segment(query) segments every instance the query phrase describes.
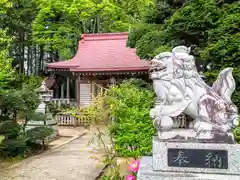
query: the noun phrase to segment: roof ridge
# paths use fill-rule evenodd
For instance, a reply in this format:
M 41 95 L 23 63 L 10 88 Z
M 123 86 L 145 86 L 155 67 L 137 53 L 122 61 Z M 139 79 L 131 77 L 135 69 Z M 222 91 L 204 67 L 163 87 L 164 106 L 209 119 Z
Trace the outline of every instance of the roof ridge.
M 128 37 L 128 32 L 122 32 L 118 33 L 103 33 L 87 34 L 82 34 L 81 37 L 83 39 L 80 39 L 84 41 L 101 40 L 112 40 L 123 39 L 127 39 Z
M 128 32 L 118 33 L 114 33 L 92 34 L 83 34 L 83 38 L 78 44 L 78 49 L 76 53 L 72 59 L 68 61 L 47 64 L 49 68 L 65 71 L 79 72 L 94 71 L 94 72 L 115 71 L 148 71 L 150 66 L 149 62 L 144 62 L 137 56 L 135 48 L 130 48 L 126 46 L 128 38 Z

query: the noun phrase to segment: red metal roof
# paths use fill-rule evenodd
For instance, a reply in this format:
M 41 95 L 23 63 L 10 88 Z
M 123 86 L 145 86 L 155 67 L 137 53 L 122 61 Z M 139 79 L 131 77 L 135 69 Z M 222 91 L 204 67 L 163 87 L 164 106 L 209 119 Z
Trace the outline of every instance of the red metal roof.
M 126 47 L 126 43 L 128 38 L 128 33 L 124 32 L 122 33 L 112 33 L 90 34 L 83 34 L 81 39 L 78 44 L 78 50 L 76 54 L 72 59 L 65 61 L 57 62 L 48 64 L 48 68 L 57 69 L 68 69 L 74 72 L 81 72 L 114 71 L 137 71 L 141 70 L 146 71 L 148 70 L 150 66 L 149 62 L 140 59 L 136 54 L 136 49 Z

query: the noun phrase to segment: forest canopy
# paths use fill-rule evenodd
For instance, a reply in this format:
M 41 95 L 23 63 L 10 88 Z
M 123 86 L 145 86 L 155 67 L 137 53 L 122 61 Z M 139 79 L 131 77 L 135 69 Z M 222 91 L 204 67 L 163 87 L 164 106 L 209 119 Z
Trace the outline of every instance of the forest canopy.
M 10 38 L 14 38 L 10 47 L 10 55 L 13 59 L 13 65 L 17 68 L 19 72 L 28 74 L 40 74 L 44 69 L 47 63 L 62 60 L 66 60 L 74 56 L 77 49 L 77 43 L 80 38 L 82 33 L 122 32 L 123 31 L 128 31 L 130 25 L 141 21 L 145 9 L 151 9 L 154 5 L 154 0 L 120 0 L 64 0 L 1 0 L 0 5 L 0 28 L 6 31 L 6 33 Z

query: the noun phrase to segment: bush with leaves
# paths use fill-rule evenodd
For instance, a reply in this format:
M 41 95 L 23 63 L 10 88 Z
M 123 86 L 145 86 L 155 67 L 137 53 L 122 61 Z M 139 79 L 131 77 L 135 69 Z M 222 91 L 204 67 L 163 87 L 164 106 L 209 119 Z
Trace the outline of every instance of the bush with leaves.
M 2 143 L 0 145 L 0 156 L 5 157 L 11 157 L 22 156 L 26 156 L 28 151 L 29 151 L 29 148 L 26 143 L 26 139 L 22 138 L 16 138 L 18 139 L 13 138 L 15 139 L 4 139 Z
M 53 129 L 48 127 L 38 127 L 31 129 L 27 131 L 26 132 L 27 141 L 30 143 L 33 143 L 38 144 L 42 143 L 42 145 L 45 145 L 45 139 L 50 136 L 53 132 Z
M 154 95 L 152 89 L 146 84 L 145 88 L 143 82 L 141 88 L 139 85 L 140 80 L 130 80 L 124 82 L 117 86 L 113 87 L 108 91 L 107 95 L 110 97 L 108 102 L 107 100 L 107 105 L 110 109 L 111 112 L 114 117 L 113 121 L 110 128 L 110 133 L 114 140 L 114 149 L 118 155 L 123 156 L 137 157 L 151 153 L 152 147 L 152 137 L 154 134 L 154 129 L 149 114 L 149 110 L 154 100 Z
M 0 135 L 4 137 L 4 139 L 0 145 L 0 155 L 5 157 L 9 156 L 13 156 L 24 155 L 27 149 L 26 143 L 26 139 L 22 138 L 20 138 L 21 130 L 21 126 L 18 124 L 11 121 L 5 121 L 0 124 Z
M 26 137 L 28 145 L 33 146 L 34 146 L 37 144 L 41 144 L 43 147 L 46 146 L 45 141 L 48 137 L 52 135 L 53 131 L 53 129 L 47 126 L 45 121 L 47 120 L 47 115 L 43 113 L 35 112 L 31 112 L 33 113 L 28 113 L 26 117 L 26 121 L 24 125 L 24 136 Z M 27 130 L 25 130 L 26 126 L 29 121 L 29 120 L 40 121 L 42 121 L 44 125 L 45 126 L 41 126 L 37 127 Z
M 46 138 L 50 136 L 53 132 L 53 129 L 45 126 L 43 127 L 38 127 L 25 131 L 26 123 L 22 125 L 17 124 L 16 122 L 10 121 L 5 121 L 1 123 L 0 124 L 0 135 L 5 138 L 1 141 L 0 148 L 0 155 L 5 157 L 12 156 L 10 157 L 21 156 L 26 156 L 30 154 L 28 153 L 33 153 L 42 147 L 46 147 L 44 142 Z M 30 113 L 32 114 L 27 116 L 28 118 L 33 120 L 40 121 L 46 119 L 46 116 L 38 113 L 34 114 L 35 113 Z
M 15 123 L 14 123 L 11 121 L 4 121 L 6 122 L 2 122 L 0 125 L 0 134 L 4 136 L 5 136 L 6 140 L 7 139 L 17 138 L 20 135 L 21 127 L 19 124 Z
M 40 78 L 26 77 L 20 75 L 12 78 L 6 78 L 1 82 L 4 82 L 4 85 L 0 91 L 0 106 L 1 112 L 0 135 L 4 137 L 4 139 L 1 144 L 0 150 L 1 156 L 24 156 L 29 154 L 34 150 L 36 150 L 32 148 L 33 141 L 32 143 L 33 138 L 37 139 L 37 138 L 41 141 L 36 143 L 41 144 L 46 137 L 47 134 L 49 136 L 51 129 L 47 131 L 45 127 L 36 129 L 37 135 L 25 132 L 25 128 L 28 120 L 45 120 L 47 117 L 34 113 L 39 103 L 39 96 L 35 90 L 39 86 L 40 82 Z M 19 115 L 25 119 L 25 123 L 21 126 L 17 124 L 17 116 Z M 40 148 L 43 145 L 39 145 Z M 34 131 L 35 129 L 31 130 Z
M 53 129 L 45 127 L 40 127 L 32 129 L 29 131 L 25 131 L 28 120 L 45 121 L 47 116 L 41 114 L 35 113 L 35 111 L 40 102 L 38 93 L 36 92 L 36 88 L 40 86 L 41 78 L 31 76 L 29 77 L 18 75 L 13 71 L 12 75 L 16 75 L 11 78 L 2 79 L 3 85 L 0 90 L 0 108 L 1 112 L 0 135 L 4 137 L 4 140 L 2 141 L 0 151 L 2 156 L 11 156 L 26 155 L 34 150 L 33 145 L 34 144 L 34 148 L 36 148 L 36 143 L 40 145 L 37 147 L 41 147 L 44 140 L 47 136 L 51 135 Z M 21 118 L 25 119 L 25 123 L 21 126 L 17 124 L 17 117 L 21 114 Z

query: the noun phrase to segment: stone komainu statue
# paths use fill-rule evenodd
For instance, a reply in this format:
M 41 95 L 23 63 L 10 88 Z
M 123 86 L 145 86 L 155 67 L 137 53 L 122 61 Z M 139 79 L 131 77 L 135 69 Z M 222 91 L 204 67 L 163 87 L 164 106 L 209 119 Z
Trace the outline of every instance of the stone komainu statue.
M 195 137 L 199 138 L 203 137 L 208 139 L 213 138 L 216 134 L 223 135 L 231 134 L 231 129 L 238 123 L 237 116 L 237 107 L 231 102 L 231 96 L 235 89 L 235 82 L 232 75 L 232 68 L 226 68 L 220 72 L 217 79 L 211 87 L 206 84 L 197 71 L 194 58 L 190 53 L 190 48 L 183 46 L 178 46 L 173 49 L 172 52 L 163 52 L 156 56 L 152 61 L 152 66 L 150 70 L 150 77 L 153 81 L 154 89 L 157 96 L 155 107 L 151 109 L 150 114 L 154 121 L 154 124 L 158 130 L 158 134 L 161 139 L 170 138 L 164 136 L 164 132 L 172 131 L 173 125 L 173 119 L 183 113 L 189 116 L 194 120 L 190 127 L 196 132 Z

